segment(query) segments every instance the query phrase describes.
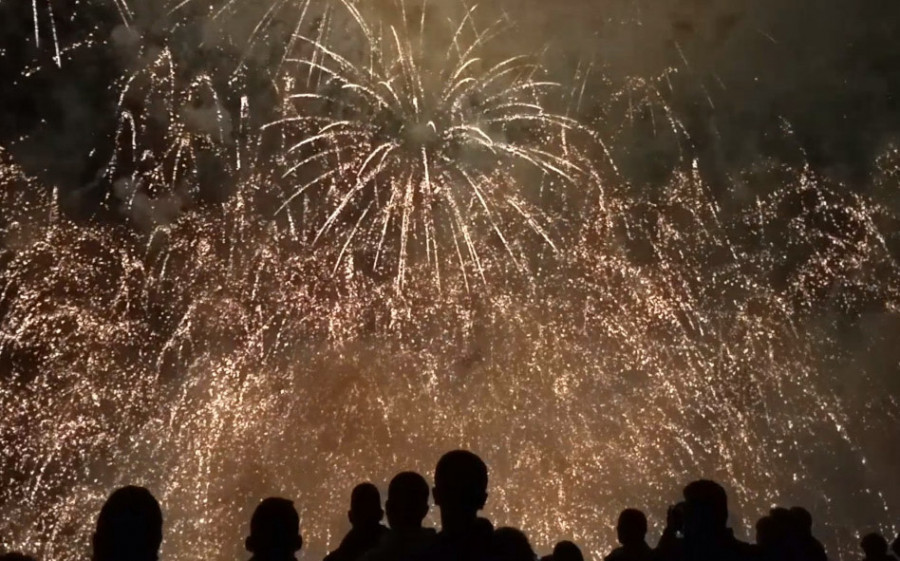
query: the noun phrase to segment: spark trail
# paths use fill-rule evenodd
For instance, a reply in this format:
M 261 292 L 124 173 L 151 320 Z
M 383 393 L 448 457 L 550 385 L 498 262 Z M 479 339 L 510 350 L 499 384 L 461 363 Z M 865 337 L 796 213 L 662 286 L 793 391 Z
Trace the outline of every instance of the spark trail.
M 485 260 L 498 258 L 497 249 L 519 269 L 525 270 L 535 240 L 558 252 L 540 196 L 534 196 L 544 184 L 554 191 L 571 190 L 578 180 L 588 175 L 574 156 L 561 148 L 565 136 L 581 129 L 576 121 L 544 109 L 544 98 L 559 85 L 539 79 L 542 70 L 534 57 L 514 56 L 491 60 L 489 46 L 509 30 L 502 19 L 484 28 L 477 27 L 476 7 L 468 8 L 458 20 L 435 18 L 426 4 L 418 5 L 418 14 L 402 0 L 392 7 L 400 21 L 375 21 L 358 7 L 345 2 L 362 40 L 343 42 L 364 47 L 344 54 L 321 39 L 300 36 L 306 55 L 287 59 L 296 66 L 298 79 L 291 81 L 285 117 L 272 125 L 283 129 L 287 142 L 284 176 L 296 182 L 277 211 L 293 214 L 311 206 L 316 210 L 309 219 L 312 244 L 325 240 L 343 246 L 339 260 L 354 252 L 373 270 L 386 269 L 392 273 L 398 286 L 402 285 L 413 255 L 432 263 L 438 284 L 442 268 L 455 262 L 465 277 L 484 279 Z

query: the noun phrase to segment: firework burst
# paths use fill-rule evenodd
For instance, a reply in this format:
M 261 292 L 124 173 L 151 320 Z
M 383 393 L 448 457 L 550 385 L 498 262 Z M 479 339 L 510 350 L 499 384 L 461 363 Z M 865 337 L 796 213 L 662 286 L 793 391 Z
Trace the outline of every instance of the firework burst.
M 390 272 L 401 287 L 410 262 L 426 260 L 432 267 L 439 284 L 442 268 L 455 261 L 467 286 L 472 275 L 484 279 L 486 261 L 504 255 L 520 270 L 525 270 L 534 238 L 555 253 L 560 245 L 551 233 L 541 200 L 558 196 L 586 173 L 571 154 L 560 148 L 567 134 L 580 128 L 575 121 L 545 109 L 544 98 L 557 84 L 540 79 L 541 68 L 532 56 L 491 57 L 487 47 L 508 28 L 503 20 L 483 28 L 477 27 L 474 6 L 452 25 L 432 15 L 425 3 L 413 9 L 403 0 L 396 5 L 399 22 L 380 21 L 345 2 L 365 47 L 349 54 L 316 38 L 300 37 L 307 54 L 289 59 L 298 70 L 288 85 L 286 116 L 275 123 L 286 136 L 284 177 L 293 179 L 279 210 L 308 228 L 307 237 L 314 243 L 332 237 L 343 249 L 336 264 L 353 255 L 373 271 Z

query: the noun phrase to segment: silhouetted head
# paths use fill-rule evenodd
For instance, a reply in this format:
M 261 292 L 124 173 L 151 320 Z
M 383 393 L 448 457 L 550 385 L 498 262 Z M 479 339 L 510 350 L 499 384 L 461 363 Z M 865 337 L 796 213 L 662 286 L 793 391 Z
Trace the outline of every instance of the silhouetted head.
M 686 538 L 709 537 L 717 534 L 726 528 L 728 516 L 727 496 L 723 487 L 714 481 L 706 480 L 697 480 L 685 487 L 683 494 L 685 501 L 685 525 L 684 530 Z
M 875 533 L 871 533 L 864 536 L 860 542 L 860 546 L 864 552 L 867 558 L 878 559 L 887 555 L 888 547 L 887 541 L 881 534 Z
M 559 541 L 554 548 L 552 556 L 553 561 L 584 561 L 584 557 L 579 547 L 574 543 L 570 541 Z
M 781 507 L 771 508 L 769 516 L 773 522 L 774 538 L 781 543 L 791 539 L 796 534 L 796 524 L 793 517 L 788 509 Z
M 618 541 L 625 546 L 643 543 L 647 532 L 647 519 L 645 515 L 642 511 L 635 509 L 625 509 L 619 516 L 617 524 L 617 533 Z
M 813 521 L 812 516 L 809 511 L 802 507 L 796 506 L 789 509 L 790 516 L 793 523 L 794 532 L 799 535 L 807 537 L 812 535 L 812 531 Z
M 4 554 L 0 555 L 0 561 L 34 561 L 36 560 L 32 557 L 19 552 L 9 552 Z
M 684 527 L 685 507 L 684 500 L 668 507 L 667 511 L 666 522 L 666 528 L 671 531 L 678 532 L 683 532 Z
M 356 486 L 351 493 L 351 504 L 348 513 L 348 519 L 353 527 L 366 527 L 377 526 L 385 515 L 381 505 L 380 493 L 375 485 L 366 481 Z
M 756 531 L 756 544 L 765 549 L 770 549 L 774 547 L 777 542 L 777 531 L 775 527 L 775 522 L 771 516 L 764 516 L 758 520 L 755 527 Z
M 491 542 L 491 557 L 500 561 L 536 561 L 536 555 L 527 537 L 524 533 L 517 529 L 509 527 L 504 527 L 496 530 L 493 535 Z
M 93 561 L 156 561 L 162 540 L 162 513 L 159 503 L 148 490 L 142 487 L 127 486 L 113 492 L 101 509 L 93 539 Z
M 491 542 L 495 529 L 493 523 L 489 520 L 478 516 L 473 523 L 473 533 L 475 542 L 482 544 L 486 547 Z
M 257 507 L 251 517 L 250 528 L 250 535 L 246 538 L 245 547 L 255 558 L 274 559 L 281 559 L 293 557 L 294 553 L 300 549 L 303 543 L 299 527 L 299 516 L 291 500 L 282 498 L 272 497 L 264 499 Z
M 395 476 L 390 482 L 385 509 L 389 525 L 392 529 L 415 528 L 420 528 L 429 508 L 429 489 L 428 484 L 422 476 L 414 472 L 404 472 Z
M 438 462 L 435 471 L 433 495 L 435 503 L 440 507 L 443 524 L 475 520 L 478 511 L 484 507 L 487 497 L 488 472 L 485 463 L 476 455 L 469 451 L 458 450 L 446 453 Z

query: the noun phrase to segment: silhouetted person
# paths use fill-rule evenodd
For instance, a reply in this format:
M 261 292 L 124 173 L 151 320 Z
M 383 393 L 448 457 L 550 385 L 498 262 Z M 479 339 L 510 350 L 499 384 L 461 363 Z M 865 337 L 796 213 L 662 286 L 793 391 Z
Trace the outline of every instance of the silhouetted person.
M 490 554 L 491 558 L 500 561 L 536 561 L 536 555 L 526 535 L 521 531 L 517 529 L 509 527 L 504 527 L 496 530 L 492 537 L 490 547 Z
M 380 494 L 376 486 L 370 483 L 363 483 L 356 486 L 351 493 L 351 507 L 348 513 L 348 518 L 351 524 L 351 529 L 342 541 L 338 548 L 325 557 L 325 561 L 355 561 L 378 544 L 387 531 L 386 527 L 381 524 L 384 512 L 381 506 Z
M 756 534 L 755 539 L 759 554 L 761 558 L 767 561 L 777 556 L 779 547 L 777 534 L 776 523 L 771 516 L 767 515 L 759 519 L 756 523 L 755 528 Z
M 797 534 L 795 520 L 788 510 L 779 506 L 770 510 L 769 514 L 758 521 L 756 525 L 756 541 L 758 554 L 766 561 L 799 561 L 803 558 L 800 553 L 800 540 Z
M 683 494 L 685 501 L 684 537 L 682 559 L 689 561 L 742 561 L 758 559 L 756 548 L 735 538 L 732 531 L 727 527 L 728 509 L 726 492 L 719 484 L 708 480 L 698 480 L 685 487 Z
M 434 543 L 418 558 L 438 561 L 462 559 L 475 560 L 490 558 L 489 550 L 492 540 L 493 527 L 490 521 L 478 517 L 478 513 L 485 505 L 487 498 L 488 473 L 486 465 L 478 456 L 471 452 L 462 450 L 445 453 L 439 460 L 435 469 L 433 494 L 434 502 L 440 508 L 441 530 Z
M 870 533 L 863 537 L 860 543 L 861 548 L 865 554 L 864 561 L 893 561 L 888 554 L 888 545 L 887 541 L 881 534 L 875 533 Z
M 805 509 L 801 507 L 792 507 L 789 511 L 792 524 L 792 534 L 796 543 L 796 550 L 798 557 L 801 561 L 827 561 L 827 555 L 823 546 L 819 540 L 815 538 L 812 532 L 813 520 L 811 514 Z
M 584 557 L 579 547 L 573 542 L 564 540 L 559 542 L 555 545 L 552 553 L 541 558 L 541 561 L 584 561 Z
M 667 510 L 666 525 L 654 551 L 654 558 L 664 560 L 671 559 L 675 560 L 682 559 L 683 555 L 684 511 L 685 507 L 684 502 L 680 502 L 675 505 L 669 506 Z
M 472 531 L 472 541 L 477 551 L 486 552 L 489 548 L 492 541 L 495 530 L 493 523 L 488 519 L 481 517 L 477 517 L 474 523 Z
M 645 541 L 648 526 L 646 516 L 638 509 L 625 509 L 619 516 L 617 524 L 617 537 L 621 547 L 615 549 L 606 557 L 606 561 L 650 561 L 653 557 L 653 551 Z
M 400 561 L 414 557 L 430 546 L 435 539 L 436 531 L 431 528 L 423 528 L 422 523 L 429 510 L 429 485 L 422 476 L 414 472 L 404 472 L 395 476 L 390 483 L 385 508 L 390 529 L 381 539 L 377 546 L 362 557 L 365 561 Z
M 303 542 L 299 527 L 299 516 L 291 501 L 283 498 L 270 497 L 262 501 L 255 510 L 251 518 L 250 529 L 250 534 L 245 541 L 246 550 L 252 554 L 251 561 L 294 561 L 295 553 L 301 549 Z
M 93 536 L 93 561 L 157 561 L 162 538 L 162 513 L 159 503 L 148 490 L 142 487 L 127 486 L 113 492 L 102 507 L 97 520 L 96 530 Z

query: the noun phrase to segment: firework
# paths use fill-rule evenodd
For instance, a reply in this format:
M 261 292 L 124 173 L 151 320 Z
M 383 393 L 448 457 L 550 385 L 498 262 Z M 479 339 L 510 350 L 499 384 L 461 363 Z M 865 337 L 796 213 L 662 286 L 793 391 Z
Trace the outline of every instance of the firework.
M 312 243 L 340 244 L 345 250 L 339 258 L 355 256 L 372 271 L 387 270 L 402 286 L 410 259 L 423 259 L 432 264 L 439 283 L 442 268 L 456 261 L 467 285 L 470 274 L 484 280 L 485 261 L 497 257 L 497 248 L 518 268 L 524 268 L 535 243 L 524 237 L 526 232 L 556 253 L 559 242 L 552 237 L 542 198 L 560 197 L 587 173 L 568 152 L 558 149 L 567 133 L 580 128 L 575 121 L 544 109 L 547 92 L 559 85 L 540 80 L 541 68 L 532 57 L 517 56 L 491 61 L 488 46 L 506 30 L 503 20 L 479 29 L 474 6 L 457 21 L 435 21 L 426 4 L 418 5 L 418 14 L 404 2 L 397 2 L 398 22 L 373 21 L 353 5 L 345 4 L 360 37 L 361 48 L 346 54 L 319 39 L 300 37 L 309 54 L 288 60 L 299 70 L 289 85 L 287 115 L 276 123 L 287 137 L 284 177 L 294 180 L 278 211 L 298 215 L 304 211 Z M 303 88 L 308 82 L 315 86 L 310 92 Z
M 896 397 L 896 319 L 900 304 L 896 208 L 884 203 L 897 188 L 898 151 L 887 149 L 870 193 L 856 196 L 799 166 L 763 160 L 730 178 L 731 198 L 712 191 L 693 160 L 683 157 L 648 189 L 599 173 L 610 153 L 581 125 L 550 110 L 553 93 L 535 57 L 511 57 L 491 39 L 505 31 L 506 19 L 481 27 L 478 9 L 415 4 L 341 5 L 297 31 L 296 4 L 272 3 L 295 38 L 287 54 L 265 60 L 284 114 L 261 131 L 253 125 L 256 98 L 244 90 L 255 46 L 222 63 L 200 64 L 171 29 L 196 21 L 229 21 L 225 3 L 167 3 L 158 37 L 138 35 L 136 62 L 123 72 L 109 119 L 119 126 L 98 183 L 109 191 L 103 203 L 132 218 L 130 227 L 113 220 L 76 221 L 60 209 L 62 194 L 25 173 L 0 149 L 0 466 L 3 545 L 55 561 L 87 557 L 94 515 L 112 486 L 147 484 L 165 505 L 165 558 L 236 559 L 251 511 L 263 495 L 292 496 L 300 507 L 308 557 L 320 555 L 338 542 L 348 491 L 362 479 L 384 483 L 400 469 L 430 473 L 441 452 L 464 445 L 482 454 L 492 469 L 488 517 L 523 528 L 541 550 L 568 536 L 598 557 L 615 542 L 610 525 L 622 507 L 642 505 L 658 524 L 683 483 L 704 474 L 728 485 L 736 533 L 743 538 L 757 516 L 784 501 L 810 506 L 831 554 L 849 559 L 856 542 L 853 530 L 896 517 L 897 489 L 891 486 L 900 407 Z M 656 84 L 635 80 L 620 96 L 595 101 L 580 83 L 562 104 L 626 107 L 621 120 L 607 115 L 618 155 L 628 124 L 690 144 Z M 214 204 L 201 193 L 208 168 L 220 168 L 227 194 Z M 256 46 L 278 37 L 274 19 L 260 26 Z M 129 26 L 145 25 L 136 5 L 130 7 Z

